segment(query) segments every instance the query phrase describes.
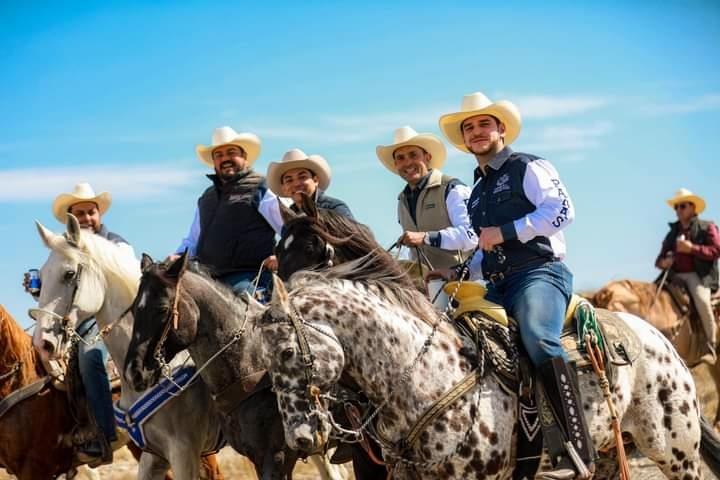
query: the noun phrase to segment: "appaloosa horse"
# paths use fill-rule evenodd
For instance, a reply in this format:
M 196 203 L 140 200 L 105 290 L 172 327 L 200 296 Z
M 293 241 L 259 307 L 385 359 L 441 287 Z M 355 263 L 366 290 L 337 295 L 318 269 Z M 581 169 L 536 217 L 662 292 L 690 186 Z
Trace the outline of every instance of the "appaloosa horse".
M 127 314 L 137 291 L 140 274 L 139 262 L 125 250 L 97 235 L 81 229 L 76 218 L 68 214 L 67 229 L 64 235 L 56 235 L 38 223 L 39 234 L 51 253 L 40 273 L 42 285 L 38 308 L 32 310 L 37 323 L 34 335 L 35 348 L 44 356 L 62 358 L 69 343 L 79 340 L 73 328 L 86 319 L 94 316 L 104 336 L 89 341 L 104 341 L 116 365 L 122 365 L 132 329 L 132 315 Z M 158 410 L 143 423 L 143 431 L 147 449 L 140 458 L 138 478 L 147 479 L 164 478 L 168 468 L 172 468 L 175 479 L 195 480 L 200 476 L 215 479 L 222 478 L 213 455 L 221 439 L 219 422 L 207 387 L 201 382 L 197 382 Z M 121 377 L 121 396 L 119 405 L 125 412 L 145 393 L 144 389 L 135 389 Z M 194 416 L 192 424 L 186 422 L 189 412 L 203 412 Z M 210 454 L 210 459 L 200 460 Z
M 684 361 L 692 367 L 699 363 L 705 341 L 705 337 L 699 322 L 695 323 L 689 311 L 683 311 L 667 290 L 657 291 L 657 285 L 653 283 L 631 280 L 610 281 L 593 295 L 588 298 L 595 306 L 613 311 L 630 313 L 642 318 L 659 330 L 668 338 Z M 720 396 L 720 362 L 716 362 L 709 370 L 715 384 L 716 394 Z M 720 405 L 717 406 L 714 423 L 716 429 L 720 429 Z M 716 310 L 716 319 L 720 320 Z
M 428 301 L 419 292 L 398 288 L 391 279 L 364 274 L 361 259 L 324 272 L 296 274 L 289 296 L 280 280 L 276 280 L 271 307 L 260 322 L 263 350 L 285 424 L 286 439 L 291 446 L 311 451 L 320 447 L 326 433 L 333 428 L 324 404 L 332 400 L 333 387 L 346 372 L 365 392 L 377 409 L 374 435 L 382 441 L 385 458 L 395 464 L 395 478 L 447 479 L 452 478 L 509 479 L 516 460 L 514 447 L 518 397 L 507 391 L 489 370 L 474 372 L 467 359 L 459 354 L 459 340 L 454 330 L 437 318 Z M 635 316 L 622 313 L 617 315 L 640 336 L 643 351 L 633 364 L 618 369 L 611 391 L 623 429 L 641 452 L 656 463 L 668 478 L 690 480 L 701 478 L 700 463 L 701 426 L 692 376 L 671 345 L 657 330 Z M 611 449 L 615 441 L 606 406 L 594 375 L 580 375 L 579 383 L 583 396 L 583 410 L 597 449 Z M 408 441 L 408 435 L 424 412 L 463 379 L 478 380 L 474 387 L 448 404 L 440 415 L 414 432 L 416 441 Z M 720 452 L 708 452 L 716 461 Z

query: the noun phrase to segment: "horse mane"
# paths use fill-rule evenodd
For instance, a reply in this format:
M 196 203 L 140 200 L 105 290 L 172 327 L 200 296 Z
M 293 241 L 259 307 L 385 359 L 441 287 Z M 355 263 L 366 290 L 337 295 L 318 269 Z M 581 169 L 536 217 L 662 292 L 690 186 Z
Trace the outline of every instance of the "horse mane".
M 321 272 L 303 271 L 297 272 L 291 276 L 292 285 L 295 287 L 309 281 L 331 283 L 341 281 L 348 281 L 354 284 L 364 285 L 371 289 L 375 289 L 379 296 L 404 309 L 431 326 L 441 320 L 437 312 L 426 296 L 415 287 L 407 274 L 397 262 L 385 251 L 375 249 L 365 256 L 338 265 Z
M 113 283 L 113 288 L 123 288 L 129 296 L 134 298 L 137 293 L 141 274 L 139 261 L 129 251 L 106 239 L 87 230 L 83 229 L 80 233 L 81 240 L 79 249 L 68 242 L 63 242 L 59 248 L 64 256 L 78 260 L 96 273 L 100 273 L 117 281 Z
M 10 368 L 17 362 L 22 362 L 22 373 L 26 375 L 35 369 L 35 352 L 30 337 L 19 325 L 1 303 L 0 306 L 0 374 L 6 373 L 6 368 Z M 0 399 L 8 394 L 4 389 L 0 391 Z M 13 384 L 10 382 L 0 384 L 0 387 Z

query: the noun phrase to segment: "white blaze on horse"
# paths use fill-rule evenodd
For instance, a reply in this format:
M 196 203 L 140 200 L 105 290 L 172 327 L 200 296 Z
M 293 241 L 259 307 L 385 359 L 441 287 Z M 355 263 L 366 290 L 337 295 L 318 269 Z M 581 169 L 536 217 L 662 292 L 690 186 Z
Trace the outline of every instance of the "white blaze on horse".
M 400 289 L 383 277 L 362 278 L 360 262 L 351 262 L 323 274 L 301 273 L 294 275 L 289 295 L 278 278 L 271 307 L 261 321 L 263 349 L 285 423 L 286 439 L 291 446 L 312 451 L 319 448 L 333 427 L 325 409 L 342 374 L 350 375 L 379 410 L 375 423 L 375 436 L 382 440 L 384 458 L 394 466 L 394 478 L 419 478 L 426 479 L 469 478 L 510 479 L 516 460 L 517 396 L 507 391 L 488 368 L 476 386 L 446 406 L 445 410 L 417 433 L 417 442 L 406 443 L 408 434 L 427 409 L 472 372 L 471 364 L 458 352 L 459 337 L 448 324 L 440 324 L 431 342 L 427 343 L 438 317 L 422 294 Z M 633 315 L 619 314 L 623 321 L 640 336 L 642 352 L 632 365 L 619 367 L 611 387 L 623 433 L 670 478 L 688 480 L 701 478 L 700 462 L 701 428 L 693 378 L 670 344 L 657 330 Z M 595 375 L 580 375 L 579 380 L 584 412 L 596 448 L 606 451 L 615 445 L 610 416 Z M 702 428 L 703 441 L 709 432 Z M 717 461 L 717 450 L 710 455 Z
M 42 288 L 38 308 L 33 311 L 37 322 L 33 339 L 36 348 L 44 358 L 63 358 L 72 341 L 79 341 L 73 329 L 83 321 L 94 316 L 100 330 L 106 330 L 104 338 L 95 340 L 105 342 L 115 365 L 123 365 L 133 325 L 132 315 L 127 312 L 137 293 L 140 276 L 140 262 L 123 249 L 101 237 L 81 229 L 76 218 L 68 214 L 67 229 L 64 235 L 57 235 L 38 223 L 40 237 L 51 252 L 41 271 Z M 145 452 L 141 457 L 138 478 L 147 479 L 164 478 L 168 468 L 172 468 L 175 479 L 195 480 L 200 477 L 201 455 L 214 450 L 220 436 L 220 428 L 207 387 L 202 382 L 198 382 L 159 410 L 144 423 L 144 433 L 148 446 L 154 453 Z M 125 411 L 146 392 L 136 390 L 121 377 L 122 396 L 119 405 Z M 187 424 L 187 414 L 192 411 L 205 412 L 195 417 L 191 426 Z

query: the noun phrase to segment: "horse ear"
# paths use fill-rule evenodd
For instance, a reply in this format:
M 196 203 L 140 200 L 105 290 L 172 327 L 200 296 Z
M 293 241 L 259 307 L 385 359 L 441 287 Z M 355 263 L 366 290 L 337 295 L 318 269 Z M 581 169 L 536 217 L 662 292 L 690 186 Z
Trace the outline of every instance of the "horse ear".
M 151 267 L 154 263 L 154 261 L 151 256 L 145 253 L 142 254 L 141 265 L 141 271 L 144 272 Z
M 171 263 L 168 267 L 166 271 L 166 277 L 180 279 L 186 270 L 188 262 L 188 253 L 187 248 L 180 257 Z
M 289 208 L 278 198 L 278 201 L 281 217 L 283 219 L 283 223 L 286 224 L 298 216 L 294 211 Z
M 251 317 L 259 315 L 265 311 L 267 307 L 254 298 L 254 297 L 247 292 L 241 292 L 240 297 L 247 305 L 247 312 Z
M 66 237 L 68 242 L 72 245 L 76 247 L 80 247 L 81 243 L 81 228 L 78 219 L 73 215 L 67 212 L 66 229 Z
M 45 227 L 37 220 L 35 222 L 37 230 L 42 240 L 46 247 L 52 250 L 54 247 L 59 245 L 62 241 L 61 236 L 57 235 Z
M 285 287 L 284 283 L 277 274 L 273 274 L 273 290 L 272 294 L 271 305 L 280 308 L 281 310 L 289 313 L 290 311 L 289 296 Z
M 305 213 L 309 217 L 314 218 L 318 218 L 318 211 L 316 203 L 314 198 L 302 192 L 301 197 L 302 195 L 301 211 Z

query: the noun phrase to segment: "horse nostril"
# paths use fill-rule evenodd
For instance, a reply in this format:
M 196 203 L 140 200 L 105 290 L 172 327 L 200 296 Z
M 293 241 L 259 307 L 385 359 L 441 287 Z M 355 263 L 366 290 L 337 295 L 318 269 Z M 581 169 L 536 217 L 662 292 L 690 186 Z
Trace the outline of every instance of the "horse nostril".
M 296 439 L 296 442 L 299 450 L 304 451 L 310 451 L 313 443 L 312 440 L 304 437 L 300 437 Z
M 42 349 L 46 352 L 51 356 L 53 355 L 55 349 L 54 344 L 47 340 L 43 340 L 42 343 Z

